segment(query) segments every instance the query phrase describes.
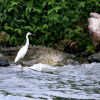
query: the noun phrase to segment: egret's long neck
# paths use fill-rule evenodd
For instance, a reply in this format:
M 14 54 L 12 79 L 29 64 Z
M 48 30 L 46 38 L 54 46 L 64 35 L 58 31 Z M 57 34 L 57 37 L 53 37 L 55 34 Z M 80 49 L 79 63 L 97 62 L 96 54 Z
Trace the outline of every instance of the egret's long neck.
M 26 42 L 25 46 L 28 47 L 29 46 L 29 42 L 28 35 L 26 35 Z

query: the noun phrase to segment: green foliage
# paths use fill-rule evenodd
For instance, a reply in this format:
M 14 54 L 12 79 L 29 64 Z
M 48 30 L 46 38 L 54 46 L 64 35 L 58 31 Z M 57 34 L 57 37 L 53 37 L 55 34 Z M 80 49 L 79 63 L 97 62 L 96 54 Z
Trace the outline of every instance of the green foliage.
M 88 48 L 86 47 L 92 45 L 92 42 L 90 38 L 88 33 L 84 33 L 84 31 L 82 27 L 78 26 L 76 26 L 75 29 L 71 30 L 70 28 L 68 33 L 70 34 L 66 34 L 66 38 L 71 39 L 76 42 L 77 42 L 79 47 L 80 47 L 80 51 L 82 51 Z
M 95 52 L 93 45 L 89 45 L 88 47 L 87 45 L 86 51 L 88 51 L 92 53 L 96 53 Z
M 2 30 L 6 31 L 9 35 L 8 38 L 10 47 L 11 46 L 15 46 L 20 45 L 23 43 L 25 43 L 25 39 L 24 38 L 27 32 L 29 31 L 37 35 L 36 36 L 36 37 L 32 39 L 31 37 L 31 42 L 38 45 L 52 46 L 55 43 L 65 38 L 67 38 L 71 39 L 75 41 L 79 44 L 80 49 L 83 50 L 89 45 L 91 45 L 91 41 L 88 34 L 88 28 L 86 28 L 88 24 L 87 20 L 89 16 L 89 13 L 94 11 L 95 12 L 100 12 L 100 4 L 98 0 L 54 0 L 10 0 L 0 0 L 0 30 Z M 18 38 L 18 37 L 22 37 L 23 38 Z

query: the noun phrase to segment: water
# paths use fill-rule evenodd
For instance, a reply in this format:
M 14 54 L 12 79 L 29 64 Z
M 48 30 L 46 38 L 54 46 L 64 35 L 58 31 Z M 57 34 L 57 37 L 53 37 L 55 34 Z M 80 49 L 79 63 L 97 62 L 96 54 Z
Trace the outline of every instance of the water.
M 43 64 L 36 64 L 29 68 L 30 67 L 25 67 L 23 72 L 21 72 L 21 69 L 16 67 L 11 67 L 7 68 L 3 67 L 0 67 L 0 100 L 78 100 L 82 99 L 87 100 L 93 99 L 91 100 L 100 100 L 100 63 L 93 63 L 91 64 L 85 64 L 75 66 L 71 65 L 66 65 L 62 67 L 53 67 L 49 65 Z

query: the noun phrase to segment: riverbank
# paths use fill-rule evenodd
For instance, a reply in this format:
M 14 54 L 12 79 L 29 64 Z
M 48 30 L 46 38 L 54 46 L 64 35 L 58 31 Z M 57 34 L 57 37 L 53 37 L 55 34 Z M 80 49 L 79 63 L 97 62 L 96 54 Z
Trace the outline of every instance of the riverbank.
M 36 45 L 32 46 L 30 45 L 27 53 L 24 59 L 20 61 L 21 62 L 16 64 L 19 64 L 21 63 L 25 66 L 32 66 L 32 65 L 40 63 L 44 64 L 48 64 L 54 66 L 62 66 L 72 64 L 72 65 L 76 65 L 86 63 L 97 62 L 95 61 L 99 62 L 100 60 L 92 60 L 95 59 L 100 59 L 99 56 L 100 54 L 99 53 L 95 55 L 95 54 L 92 55 L 91 53 L 87 52 L 85 52 L 73 54 L 62 52 L 58 50 L 53 50 L 55 49 L 41 46 L 34 46 Z M 14 60 L 16 56 L 18 51 L 21 47 L 20 46 L 18 47 L 2 48 L 0 49 L 2 50 L 0 50 L 3 55 L 7 58 L 9 62 L 14 63 Z

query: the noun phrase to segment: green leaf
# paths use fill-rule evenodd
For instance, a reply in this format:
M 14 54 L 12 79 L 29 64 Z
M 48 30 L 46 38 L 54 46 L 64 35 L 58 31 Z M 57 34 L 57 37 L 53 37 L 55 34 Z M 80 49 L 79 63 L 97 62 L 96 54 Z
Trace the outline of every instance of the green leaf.
M 9 26 L 4 26 L 5 30 L 13 30 L 13 28 Z
M 38 8 L 34 8 L 33 10 L 35 11 L 33 12 L 42 13 L 42 10 Z
M 15 32 L 19 33 L 20 37 L 22 32 L 21 29 L 15 29 Z
M 46 24 L 44 24 L 43 27 L 43 29 L 48 29 L 48 25 Z

